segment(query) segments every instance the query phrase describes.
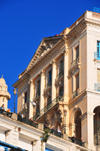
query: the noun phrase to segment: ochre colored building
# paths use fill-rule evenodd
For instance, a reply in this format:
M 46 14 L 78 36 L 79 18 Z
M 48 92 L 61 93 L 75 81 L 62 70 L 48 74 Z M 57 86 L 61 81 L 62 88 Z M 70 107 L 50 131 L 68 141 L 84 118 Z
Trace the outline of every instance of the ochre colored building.
M 23 115 L 30 119 L 31 118 L 39 123 L 47 124 L 50 129 L 54 128 L 56 131 L 61 128 L 61 132 L 71 137 L 75 136 L 78 141 L 82 138 L 82 142 L 87 142 L 89 149 L 95 150 L 96 145 L 100 144 L 99 140 L 99 136 L 100 108 L 100 13 L 86 11 L 77 21 L 68 28 L 66 28 L 58 35 L 50 37 L 43 38 L 34 55 L 27 67 L 19 76 L 19 80 L 12 85 L 18 89 L 18 113 Z M 33 106 L 31 102 L 35 102 Z M 31 101 L 30 103 L 29 98 Z

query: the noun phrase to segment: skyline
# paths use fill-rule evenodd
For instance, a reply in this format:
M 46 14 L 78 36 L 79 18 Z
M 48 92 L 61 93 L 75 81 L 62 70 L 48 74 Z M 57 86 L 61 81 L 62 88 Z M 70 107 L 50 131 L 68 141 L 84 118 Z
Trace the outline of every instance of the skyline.
M 11 109 L 12 112 L 14 108 L 14 98 L 13 89 L 12 85 L 18 80 L 18 75 L 27 68 L 28 65 L 33 56 L 41 41 L 43 37 L 48 37 L 53 36 L 57 34 L 60 34 L 66 27 L 70 27 L 86 10 L 92 11 L 93 7 L 99 7 L 100 9 L 100 1 L 98 0 L 94 1 L 92 0 L 87 2 L 87 0 L 82 1 L 78 0 L 76 1 L 72 0 L 71 3 L 69 1 L 61 0 L 63 1 L 58 0 L 52 1 L 40 1 L 36 2 L 31 0 L 27 1 L 28 0 L 9 0 L 9 2 L 6 0 L 5 1 L 1 0 L 0 3 L 0 18 L 1 22 L 0 27 L 0 42 L 1 40 L 0 47 L 0 52 L 1 56 L 0 63 L 0 79 L 3 76 L 8 86 L 8 90 L 11 95 L 11 99 L 8 102 L 8 108 L 12 108 Z M 17 101 L 16 99 L 16 103 L 17 105 Z

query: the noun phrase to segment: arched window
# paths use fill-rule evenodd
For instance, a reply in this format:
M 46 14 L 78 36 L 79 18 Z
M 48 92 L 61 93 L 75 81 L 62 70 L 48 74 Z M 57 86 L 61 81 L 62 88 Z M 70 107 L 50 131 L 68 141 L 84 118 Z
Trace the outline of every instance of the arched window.
M 100 106 L 99 106 L 95 108 L 94 111 L 95 115 L 94 116 L 94 144 L 96 145 L 100 145 Z
M 74 121 L 75 125 L 75 136 L 77 140 L 80 140 L 81 138 L 81 118 L 80 120 L 81 111 L 79 110 L 78 109 L 75 113 Z

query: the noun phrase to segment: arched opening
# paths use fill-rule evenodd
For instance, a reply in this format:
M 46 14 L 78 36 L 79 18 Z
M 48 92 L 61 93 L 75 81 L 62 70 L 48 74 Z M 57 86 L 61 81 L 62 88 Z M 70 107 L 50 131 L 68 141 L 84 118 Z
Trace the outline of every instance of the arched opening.
M 74 117 L 75 127 L 75 136 L 77 140 L 80 140 L 81 138 L 81 118 L 80 120 L 81 111 L 79 110 L 78 109 L 75 113 L 75 119 Z
M 99 106 L 95 108 L 94 111 L 95 115 L 94 116 L 94 144 L 96 145 L 100 145 L 100 106 Z

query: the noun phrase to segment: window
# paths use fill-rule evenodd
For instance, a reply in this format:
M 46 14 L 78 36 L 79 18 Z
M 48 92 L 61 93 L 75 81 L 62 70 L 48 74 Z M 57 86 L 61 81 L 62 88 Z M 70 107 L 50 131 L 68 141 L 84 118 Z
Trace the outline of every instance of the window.
M 60 87 L 59 92 L 59 96 L 63 96 L 64 91 L 63 87 Z
M 37 83 L 37 92 L 40 93 L 40 79 Z
M 76 53 L 76 60 L 79 56 L 79 47 L 78 45 L 75 49 Z
M 100 60 L 100 41 L 97 41 L 97 60 Z
M 24 95 L 25 97 L 25 104 L 27 101 L 27 93 L 26 91 Z
M 60 63 L 60 71 L 63 71 L 64 69 L 64 64 L 63 59 Z
M 77 74 L 76 77 L 76 91 L 79 87 L 79 74 Z
M 49 77 L 48 82 L 51 82 L 52 80 L 52 71 L 49 71 Z

